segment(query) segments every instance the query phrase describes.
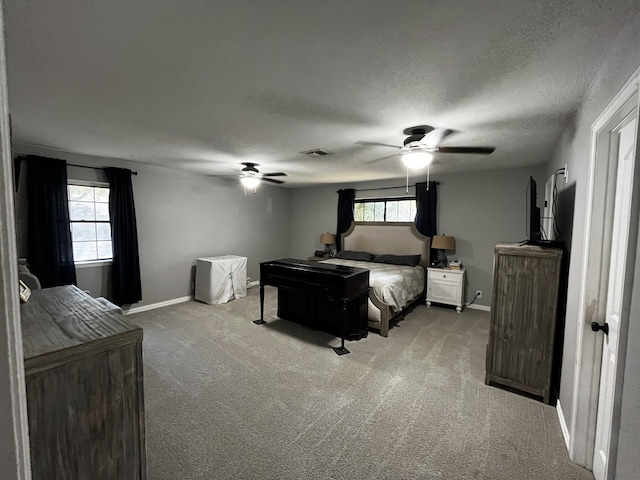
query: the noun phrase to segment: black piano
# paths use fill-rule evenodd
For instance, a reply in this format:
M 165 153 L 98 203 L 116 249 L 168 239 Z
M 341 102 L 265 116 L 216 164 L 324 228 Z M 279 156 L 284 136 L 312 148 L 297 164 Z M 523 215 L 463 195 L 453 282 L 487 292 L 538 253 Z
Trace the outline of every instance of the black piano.
M 260 319 L 253 322 L 257 324 L 265 323 L 264 318 L 264 285 L 270 285 L 278 288 L 278 304 L 277 317 L 293 321 L 311 328 L 321 330 L 342 338 L 342 347 L 333 349 L 339 354 L 349 353 L 344 346 L 344 339 L 356 340 L 367 336 L 368 314 L 369 269 L 327 264 L 290 258 L 260 263 Z

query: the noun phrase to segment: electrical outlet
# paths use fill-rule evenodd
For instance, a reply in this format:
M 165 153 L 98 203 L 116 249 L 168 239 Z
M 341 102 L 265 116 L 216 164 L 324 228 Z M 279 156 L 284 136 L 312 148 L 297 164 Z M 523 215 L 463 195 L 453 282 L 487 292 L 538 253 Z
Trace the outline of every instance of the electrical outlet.
M 568 182 L 568 167 L 566 163 L 564 167 L 564 172 L 563 172 L 565 184 Z
M 481 298 L 482 298 L 482 292 L 481 290 L 477 290 L 476 293 L 476 295 L 478 299 Z

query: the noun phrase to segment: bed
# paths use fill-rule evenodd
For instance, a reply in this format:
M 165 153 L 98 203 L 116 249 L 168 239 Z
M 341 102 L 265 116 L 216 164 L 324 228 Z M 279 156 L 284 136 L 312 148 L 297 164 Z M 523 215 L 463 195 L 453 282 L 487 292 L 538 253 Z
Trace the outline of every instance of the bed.
M 352 223 L 351 227 L 342 237 L 342 251 L 338 254 L 347 258 L 332 258 L 322 262 L 366 268 L 370 270 L 370 284 L 368 308 L 368 327 L 379 331 L 381 336 L 388 337 L 390 322 L 411 306 L 424 300 L 426 269 L 429 264 L 430 238 L 419 233 L 413 223 L 389 224 L 358 224 Z

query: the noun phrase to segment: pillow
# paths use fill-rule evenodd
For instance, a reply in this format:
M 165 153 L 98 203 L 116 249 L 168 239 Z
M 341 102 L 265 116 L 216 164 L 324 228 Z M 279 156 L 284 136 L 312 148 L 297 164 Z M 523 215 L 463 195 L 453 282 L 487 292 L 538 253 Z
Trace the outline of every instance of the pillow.
M 334 258 L 341 259 L 370 262 L 374 258 L 373 254 L 366 252 L 350 251 L 346 250 L 348 251 L 343 251 L 337 252 Z
M 409 266 L 413 267 L 418 265 L 421 259 L 421 255 L 379 255 L 374 257 L 372 261 L 377 263 L 381 263 L 397 265 Z

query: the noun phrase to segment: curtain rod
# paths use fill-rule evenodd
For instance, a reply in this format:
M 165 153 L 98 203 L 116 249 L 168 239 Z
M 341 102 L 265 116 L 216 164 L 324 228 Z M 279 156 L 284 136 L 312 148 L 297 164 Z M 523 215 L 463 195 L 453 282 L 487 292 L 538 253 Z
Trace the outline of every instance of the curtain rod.
M 81 165 L 75 164 L 67 163 L 68 166 L 84 168 L 100 170 L 104 170 L 104 167 L 94 167 Z M 131 171 L 131 174 L 134 175 L 138 175 L 138 172 L 134 171 Z
M 94 167 L 82 165 L 67 163 L 65 161 L 66 165 L 75 167 L 93 169 L 100 170 L 104 170 L 104 167 Z M 17 157 L 18 160 L 22 161 L 26 160 L 26 156 L 21 156 Z M 138 171 L 131 171 L 132 175 L 138 175 Z
M 359 189 L 355 189 L 356 192 L 371 191 L 383 190 L 392 189 L 398 189 L 402 188 L 402 189 L 406 188 L 406 185 L 403 185 L 399 186 L 387 187 L 371 188 Z M 433 182 L 437 185 L 441 184 L 439 183 L 441 182 Z M 409 186 L 415 188 L 415 183 L 414 185 Z

